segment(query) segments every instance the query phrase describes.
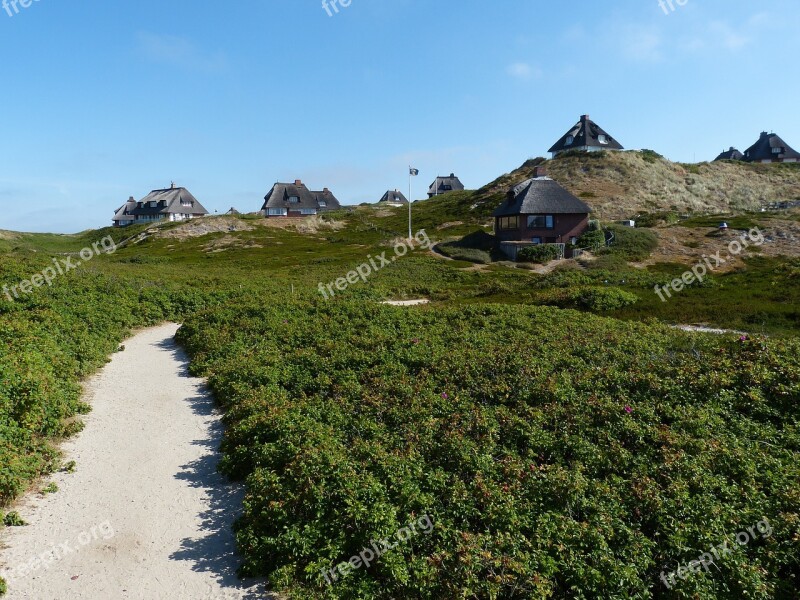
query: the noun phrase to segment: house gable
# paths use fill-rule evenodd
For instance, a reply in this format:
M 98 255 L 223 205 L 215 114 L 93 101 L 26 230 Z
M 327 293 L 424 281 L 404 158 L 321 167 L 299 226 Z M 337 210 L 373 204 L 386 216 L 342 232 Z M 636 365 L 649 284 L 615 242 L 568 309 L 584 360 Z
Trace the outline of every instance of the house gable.
M 553 158 L 564 152 L 572 150 L 594 151 L 601 150 L 624 150 L 623 146 L 603 129 L 590 119 L 589 115 L 583 115 L 577 124 L 559 139 L 549 150 Z

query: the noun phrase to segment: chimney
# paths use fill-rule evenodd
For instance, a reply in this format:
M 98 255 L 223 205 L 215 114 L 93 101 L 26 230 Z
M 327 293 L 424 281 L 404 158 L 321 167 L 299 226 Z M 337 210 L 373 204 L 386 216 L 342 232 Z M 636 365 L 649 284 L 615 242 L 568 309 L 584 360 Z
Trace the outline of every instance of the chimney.
M 171 183 L 171 189 L 175 189 L 176 185 L 174 181 L 172 182 Z
M 455 178 L 455 177 L 454 173 L 451 173 L 450 176 L 450 178 Z
M 584 123 L 590 120 L 590 116 L 587 114 L 583 115 L 582 115 L 580 119 L 581 122 Z
M 329 189 L 326 187 L 323 188 L 323 193 L 326 194 L 330 193 L 329 192 Z
M 769 135 L 765 130 L 763 133 L 762 131 L 760 136 L 762 139 L 768 137 Z
M 294 183 L 295 186 L 301 186 L 303 185 L 301 180 L 300 179 L 296 179 Z
M 133 196 L 130 196 L 129 198 L 129 202 L 135 202 L 135 200 Z
M 547 175 L 547 167 L 543 165 L 539 165 L 534 168 L 534 178 L 546 177 Z

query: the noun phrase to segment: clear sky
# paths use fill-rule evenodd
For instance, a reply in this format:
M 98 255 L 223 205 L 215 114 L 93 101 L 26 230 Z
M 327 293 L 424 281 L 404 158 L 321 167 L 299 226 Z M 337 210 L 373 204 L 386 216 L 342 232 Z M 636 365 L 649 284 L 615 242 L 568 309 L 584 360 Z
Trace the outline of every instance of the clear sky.
M 679 161 L 710 160 L 731 144 L 745 150 L 763 130 L 774 130 L 800 150 L 800 124 L 797 113 L 800 4 L 797 0 L 673 0 L 674 12 L 653 0 L 355 0 L 330 16 L 319 0 L 34 0 L 29 7 L 0 9 L 0 83 L 3 101 L 0 122 L 0 229 L 67 232 L 108 225 L 114 210 L 131 195 L 138 198 L 173 181 L 188 188 L 210 210 L 257 211 L 273 182 L 301 179 L 313 189 L 330 188 L 345 205 L 377 201 L 388 188 L 407 190 L 407 165 L 420 168 L 413 197 L 419 198 L 436 175 L 456 172 L 468 188 L 477 188 L 547 150 L 585 112 L 629 149 L 650 148 Z

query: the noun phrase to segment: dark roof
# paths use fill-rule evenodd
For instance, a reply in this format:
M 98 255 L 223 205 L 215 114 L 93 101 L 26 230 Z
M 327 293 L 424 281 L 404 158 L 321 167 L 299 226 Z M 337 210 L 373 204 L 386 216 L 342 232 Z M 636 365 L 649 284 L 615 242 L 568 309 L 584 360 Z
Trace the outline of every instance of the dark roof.
M 550 148 L 549 152 L 554 153 L 558 153 L 585 147 L 593 147 L 606 149 L 619 150 L 624 149 L 622 145 L 590 119 L 588 115 L 583 115 L 577 124 L 561 137 L 557 143 Z M 600 136 L 605 136 L 606 143 L 600 142 Z
M 290 208 L 294 210 L 305 209 L 315 209 L 322 211 L 340 209 L 341 205 L 334 195 L 326 188 L 322 191 L 310 191 L 300 180 L 296 180 L 294 184 L 284 183 L 276 183 L 266 196 L 261 211 L 270 208 Z M 292 203 L 288 202 L 290 197 L 296 197 L 300 201 Z
M 524 214 L 587 214 L 591 212 L 590 207 L 565 189 L 555 181 L 547 177 L 539 177 L 526 180 L 509 190 L 505 202 L 494 211 L 493 216 L 497 217 Z
M 743 160 L 744 156 L 739 150 L 733 147 L 730 147 L 729 150 L 723 152 L 714 159 L 715 161 L 726 160 Z
M 379 202 L 400 203 L 407 203 L 408 201 L 406 197 L 400 192 L 396 190 L 388 190 L 382 197 Z
M 765 160 L 778 161 L 789 159 L 800 160 L 800 154 L 793 149 L 781 138 L 776 134 L 772 133 L 762 132 L 758 141 L 744 152 L 744 160 L 750 162 L 757 162 Z
M 234 207 L 231 207 L 230 210 L 225 213 L 225 215 L 233 215 L 233 216 L 242 214 Z
M 123 222 L 134 221 L 135 219 L 133 212 L 137 205 L 135 199 L 131 196 L 126 203 L 116 210 L 112 220 L 115 222 Z
M 131 212 L 137 216 L 180 214 L 190 214 L 194 216 L 201 216 L 209 213 L 185 187 L 172 187 L 165 189 L 154 190 L 139 202 Z M 151 202 L 155 202 L 156 206 L 151 206 Z
M 456 175 L 452 173 L 448 176 L 438 176 L 434 182 L 429 187 L 428 195 L 440 195 L 452 191 L 460 191 L 465 189 L 463 184 Z

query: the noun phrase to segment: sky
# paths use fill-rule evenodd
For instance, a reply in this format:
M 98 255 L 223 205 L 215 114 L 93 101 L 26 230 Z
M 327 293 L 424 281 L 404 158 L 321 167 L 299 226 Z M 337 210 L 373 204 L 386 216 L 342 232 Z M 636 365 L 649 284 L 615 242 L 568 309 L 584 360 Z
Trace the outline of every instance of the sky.
M 764 131 L 774 131 L 800 150 L 800 123 L 797 117 L 800 1 L 672 0 L 617 0 L 608 3 L 595 0 L 353 0 L 324 8 L 321 0 L 136 0 L 23 0 L 27 7 L 9 1 L 0 11 L 0 230 L 67 233 L 109 225 L 113 212 L 130 196 L 141 199 L 151 190 L 175 184 L 188 188 L 209 211 L 258 211 L 273 182 L 301 179 L 312 189 L 330 188 L 344 205 L 378 201 L 387 189 L 408 190 L 408 165 L 419 168 L 411 196 L 421 199 L 435 176 L 455 172 L 469 189 L 479 187 L 549 149 L 585 113 L 629 149 L 654 149 L 674 161 L 708 161 L 732 145 L 744 151 Z

